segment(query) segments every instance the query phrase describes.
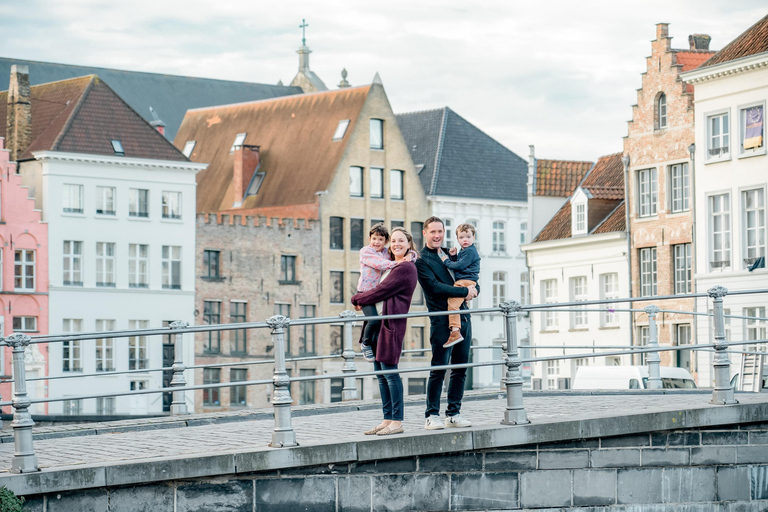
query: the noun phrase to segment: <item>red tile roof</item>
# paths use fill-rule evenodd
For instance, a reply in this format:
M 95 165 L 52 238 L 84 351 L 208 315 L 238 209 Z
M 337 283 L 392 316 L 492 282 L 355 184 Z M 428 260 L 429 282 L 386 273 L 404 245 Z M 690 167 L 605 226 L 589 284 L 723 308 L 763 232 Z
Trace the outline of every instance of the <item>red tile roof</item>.
M 565 203 L 552 218 L 536 237 L 533 242 L 538 242 L 570 238 L 571 236 L 571 205 L 570 201 L 566 201 Z
M 593 230 L 592 234 L 598 234 L 612 232 L 620 232 L 625 231 L 626 223 L 626 214 L 624 201 L 623 200 L 607 218 Z
M 706 67 L 768 51 L 768 14 L 728 44 L 702 65 L 702 67 Z
M 573 194 L 576 188 L 593 164 L 592 162 L 537 159 L 536 164 L 535 189 L 534 194 L 539 196 L 568 197 Z
M 110 87 L 95 75 L 39 85 L 31 87 L 31 104 L 32 130 L 31 143 L 19 160 L 33 159 L 32 152 L 44 150 L 114 156 L 111 140 L 120 140 L 126 157 L 187 161 L 186 157 L 121 99 Z M 0 119 L 6 119 L 8 91 L 0 92 Z M 0 137 L 6 137 L 6 123 L 0 123 Z
M 695 50 L 680 50 L 676 52 L 676 58 L 677 64 L 682 66 L 681 72 L 686 72 L 697 68 L 714 55 L 715 51 Z
M 614 154 L 600 157 L 592 169 L 584 179 L 580 185 L 584 189 L 590 193 L 594 199 L 618 200 L 624 200 L 624 169 L 621 159 L 623 153 L 616 153 Z

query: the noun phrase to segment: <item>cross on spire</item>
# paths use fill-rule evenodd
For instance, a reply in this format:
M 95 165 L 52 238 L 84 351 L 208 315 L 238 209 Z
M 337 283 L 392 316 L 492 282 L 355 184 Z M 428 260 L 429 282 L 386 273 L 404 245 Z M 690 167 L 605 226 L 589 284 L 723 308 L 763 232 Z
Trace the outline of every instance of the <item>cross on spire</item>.
M 307 25 L 305 19 L 302 19 L 302 24 L 298 27 L 302 29 L 302 45 L 305 46 L 306 46 L 305 28 L 308 27 L 308 23 Z

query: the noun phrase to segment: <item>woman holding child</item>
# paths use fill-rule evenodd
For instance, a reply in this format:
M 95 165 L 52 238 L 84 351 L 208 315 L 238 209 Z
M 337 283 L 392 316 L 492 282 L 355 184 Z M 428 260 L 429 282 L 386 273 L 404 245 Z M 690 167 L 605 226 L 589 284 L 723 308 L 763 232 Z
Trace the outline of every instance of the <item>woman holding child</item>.
M 409 312 L 411 300 L 417 281 L 417 270 L 412 261 L 417 255 L 411 234 L 402 227 L 395 227 L 390 238 L 389 256 L 394 264 L 391 270 L 384 270 L 378 283 L 375 287 L 355 295 L 350 300 L 357 310 L 382 302 L 381 315 L 405 314 Z M 403 346 L 403 341 L 406 330 L 407 319 L 382 319 L 377 339 L 366 339 L 375 356 L 374 367 L 376 371 L 397 369 Z M 368 435 L 386 435 L 402 433 L 403 407 L 403 387 L 399 374 L 393 373 L 378 376 L 384 419 L 380 424 L 364 433 Z M 366 331 L 364 324 L 363 333 Z

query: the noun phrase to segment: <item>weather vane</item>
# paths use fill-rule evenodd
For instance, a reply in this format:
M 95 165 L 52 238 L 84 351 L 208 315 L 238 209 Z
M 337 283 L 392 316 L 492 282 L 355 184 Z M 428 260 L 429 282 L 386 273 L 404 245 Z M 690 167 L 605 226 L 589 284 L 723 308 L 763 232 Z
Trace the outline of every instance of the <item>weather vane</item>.
M 308 27 L 308 23 L 307 25 L 305 19 L 302 19 L 302 24 L 298 27 L 302 29 L 302 45 L 304 46 L 306 45 L 305 28 Z

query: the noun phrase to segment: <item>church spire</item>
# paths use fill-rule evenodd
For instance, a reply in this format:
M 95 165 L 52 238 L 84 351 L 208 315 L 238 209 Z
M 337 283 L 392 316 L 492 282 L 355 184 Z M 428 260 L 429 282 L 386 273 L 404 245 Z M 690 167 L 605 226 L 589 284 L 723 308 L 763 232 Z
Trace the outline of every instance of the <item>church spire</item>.
M 324 91 L 328 90 L 324 83 L 315 73 L 311 71 L 309 64 L 309 54 L 312 53 L 306 43 L 306 29 L 309 25 L 307 24 L 305 19 L 302 19 L 302 24 L 298 27 L 302 29 L 302 43 L 297 52 L 299 56 L 299 65 L 298 72 L 291 83 L 290 86 L 300 86 L 304 93 L 311 92 Z

